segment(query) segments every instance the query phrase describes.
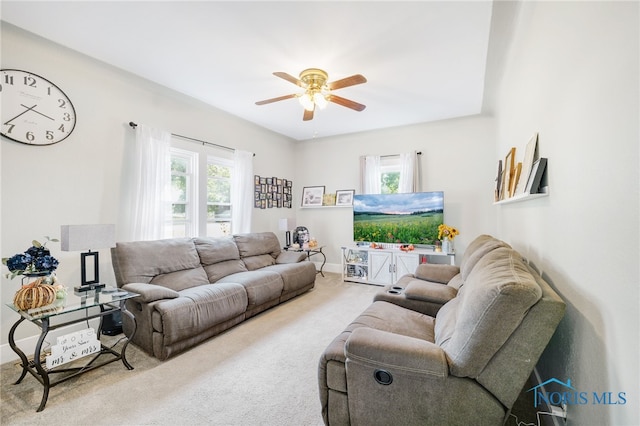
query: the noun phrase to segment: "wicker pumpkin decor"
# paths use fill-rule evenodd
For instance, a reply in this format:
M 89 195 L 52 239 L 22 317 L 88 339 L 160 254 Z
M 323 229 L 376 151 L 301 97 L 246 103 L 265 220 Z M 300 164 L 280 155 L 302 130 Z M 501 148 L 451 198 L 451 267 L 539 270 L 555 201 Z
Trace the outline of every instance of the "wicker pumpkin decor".
M 24 286 L 15 293 L 13 304 L 20 310 L 26 310 L 41 307 L 53 303 L 56 299 L 56 291 L 53 285 L 45 284 L 45 278 L 42 277 L 29 284 Z

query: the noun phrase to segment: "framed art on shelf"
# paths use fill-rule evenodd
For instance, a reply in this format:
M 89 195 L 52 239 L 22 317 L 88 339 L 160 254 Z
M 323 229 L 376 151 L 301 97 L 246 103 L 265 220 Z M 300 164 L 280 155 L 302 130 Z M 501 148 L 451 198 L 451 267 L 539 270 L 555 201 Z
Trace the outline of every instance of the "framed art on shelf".
M 355 191 L 356 190 L 340 190 L 336 191 L 336 201 L 335 205 L 338 206 L 349 206 L 353 205 L 353 198 Z
M 512 147 L 506 155 L 505 159 L 504 168 L 504 193 L 502 198 L 509 198 L 513 195 L 511 193 L 512 182 L 515 166 L 515 147 Z
M 526 187 L 525 192 L 529 194 L 534 194 L 540 192 L 540 184 L 542 180 L 542 177 L 545 171 L 547 163 L 547 158 L 541 158 L 536 161 L 533 164 L 529 178 Z
M 322 206 L 324 191 L 326 186 L 313 186 L 309 187 L 304 187 L 302 197 L 302 207 L 307 207 Z
M 535 133 L 528 142 L 526 146 L 525 152 L 524 159 L 522 163 L 521 178 L 517 183 L 515 191 L 515 194 L 522 194 L 527 192 L 526 188 L 533 164 L 536 157 L 536 151 L 538 139 L 538 133 Z

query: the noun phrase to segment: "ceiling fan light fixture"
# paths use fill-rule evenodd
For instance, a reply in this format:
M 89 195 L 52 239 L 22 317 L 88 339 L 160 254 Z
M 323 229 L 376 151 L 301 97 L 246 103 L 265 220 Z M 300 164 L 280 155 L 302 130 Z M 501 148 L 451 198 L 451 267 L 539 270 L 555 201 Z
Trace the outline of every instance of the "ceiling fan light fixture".
M 316 105 L 320 108 L 323 109 L 327 106 L 328 102 L 326 98 L 322 93 L 318 92 L 316 92 L 313 96 L 313 100 Z
M 309 111 L 313 111 L 315 106 L 314 101 L 311 94 L 310 94 L 306 92 L 300 96 L 299 101 L 302 106 L 307 110 Z
M 299 103 L 304 107 L 303 121 L 308 121 L 313 119 L 316 107 L 323 109 L 327 106 L 329 102 L 338 104 L 356 111 L 363 111 L 366 106 L 345 98 L 331 94 L 333 90 L 339 89 L 367 82 L 364 76 L 357 74 L 328 83 L 328 74 L 323 70 L 316 68 L 310 68 L 301 72 L 299 79 L 285 72 L 273 72 L 274 75 L 298 86 L 304 89 L 303 93 L 292 94 L 264 100 L 256 102 L 256 105 L 263 105 L 278 101 L 294 98 L 298 98 Z

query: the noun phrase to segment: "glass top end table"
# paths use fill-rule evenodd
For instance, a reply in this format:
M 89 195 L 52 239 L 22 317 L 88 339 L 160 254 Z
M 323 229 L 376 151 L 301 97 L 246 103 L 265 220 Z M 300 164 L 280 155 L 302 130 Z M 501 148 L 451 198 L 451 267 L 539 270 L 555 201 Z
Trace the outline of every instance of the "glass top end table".
M 15 384 L 19 384 L 29 372 L 34 377 L 44 386 L 42 399 L 37 411 L 42 411 L 46 404 L 50 388 L 83 373 L 121 359 L 126 369 L 133 370 L 126 358 L 126 348 L 136 331 L 136 324 L 134 316 L 126 309 L 125 302 L 139 295 L 112 287 L 106 287 L 85 292 L 71 292 L 61 299 L 57 299 L 51 304 L 37 308 L 25 310 L 20 310 L 12 303 L 5 304 L 21 316 L 11 328 L 9 334 L 9 344 L 13 351 L 21 358 L 22 373 Z M 49 331 L 62 327 L 80 323 L 96 318 L 101 319 L 95 336 L 99 340 L 102 335 L 103 317 L 119 311 L 132 320 L 133 328 L 119 353 L 112 347 L 108 347 L 100 342 L 100 348 L 96 352 L 76 359 L 84 359 L 88 361 L 81 366 L 66 366 L 62 365 L 50 368 L 42 365 L 42 346 Z M 25 354 L 17 345 L 15 341 L 15 331 L 23 321 L 28 321 L 41 328 L 41 332 L 34 351 L 33 360 L 29 360 Z M 86 315 L 67 315 L 76 312 L 84 312 Z M 103 356 L 107 356 L 106 360 L 96 361 Z M 57 377 L 54 381 L 52 376 Z

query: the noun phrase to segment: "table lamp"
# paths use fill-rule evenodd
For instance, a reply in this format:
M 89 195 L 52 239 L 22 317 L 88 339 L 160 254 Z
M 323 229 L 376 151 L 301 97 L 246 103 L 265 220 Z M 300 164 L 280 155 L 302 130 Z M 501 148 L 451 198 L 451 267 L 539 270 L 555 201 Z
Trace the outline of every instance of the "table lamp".
M 294 218 L 283 218 L 279 220 L 279 231 L 285 231 L 285 237 L 286 247 L 291 247 L 291 234 L 290 230 L 295 229 L 296 227 L 296 222 Z
M 96 224 L 94 225 L 61 225 L 61 247 L 62 251 L 77 251 L 88 250 L 85 252 L 81 253 L 81 286 L 74 288 L 78 292 L 93 290 L 106 286 L 99 281 L 99 254 L 95 249 L 115 247 L 115 224 Z M 93 265 L 87 265 L 89 258 L 93 258 Z M 88 276 L 87 271 L 93 271 L 92 276 Z

